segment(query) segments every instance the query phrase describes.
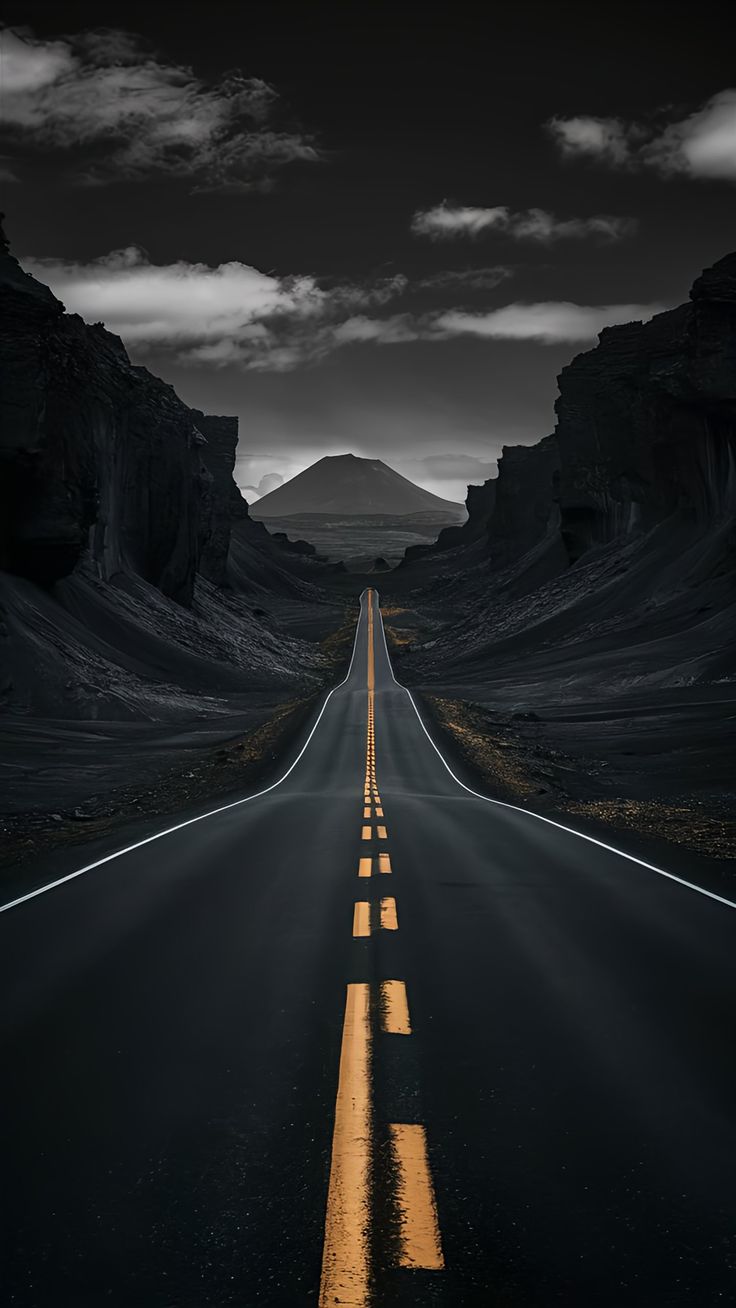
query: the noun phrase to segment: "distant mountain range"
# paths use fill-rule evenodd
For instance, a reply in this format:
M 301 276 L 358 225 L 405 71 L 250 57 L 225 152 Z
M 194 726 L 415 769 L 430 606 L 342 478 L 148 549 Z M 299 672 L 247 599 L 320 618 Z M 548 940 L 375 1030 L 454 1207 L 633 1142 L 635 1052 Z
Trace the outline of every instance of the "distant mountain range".
M 345 454 L 324 457 L 284 484 L 261 498 L 250 507 L 251 516 L 260 519 L 302 516 L 310 514 L 335 514 L 360 517 L 375 516 L 430 516 L 435 522 L 463 520 L 463 506 L 435 495 L 401 475 L 382 461 Z

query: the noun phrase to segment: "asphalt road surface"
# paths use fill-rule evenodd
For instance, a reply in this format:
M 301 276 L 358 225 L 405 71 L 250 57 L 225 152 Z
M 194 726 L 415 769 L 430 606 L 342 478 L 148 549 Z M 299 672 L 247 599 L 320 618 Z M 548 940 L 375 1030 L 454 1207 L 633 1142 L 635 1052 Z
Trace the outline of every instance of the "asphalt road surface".
M 361 1308 L 630 1308 L 714 1308 L 736 1302 L 736 1058 L 736 915 L 732 905 L 533 815 L 476 797 L 453 777 L 424 730 L 410 697 L 393 679 L 374 592 L 365 593 L 348 679 L 331 694 L 305 748 L 280 785 L 126 851 L 0 913 L 0 970 L 2 974 L 3 1304 L 52 1308 L 352 1305 Z

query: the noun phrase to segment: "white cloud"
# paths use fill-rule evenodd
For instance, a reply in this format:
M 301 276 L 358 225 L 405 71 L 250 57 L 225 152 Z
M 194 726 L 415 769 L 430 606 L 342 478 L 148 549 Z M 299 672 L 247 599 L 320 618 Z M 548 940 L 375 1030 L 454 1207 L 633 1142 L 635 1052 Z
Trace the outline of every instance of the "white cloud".
M 450 240 L 462 237 L 476 237 L 485 232 L 496 231 L 520 240 L 526 239 L 547 243 L 562 239 L 582 239 L 594 237 L 610 241 L 618 240 L 634 231 L 637 224 L 632 219 L 607 215 L 559 220 L 550 212 L 536 207 L 515 213 L 507 205 L 485 208 L 454 205 L 444 201 L 431 209 L 417 211 L 412 218 L 411 229 L 415 235 L 425 236 L 433 240 Z
M 331 329 L 330 338 L 335 345 L 349 344 L 359 342 L 372 342 L 382 344 L 393 344 L 417 339 L 417 329 L 408 315 L 396 315 L 382 319 L 370 318 L 360 315 L 348 319 Z
M 50 41 L 37 40 L 28 30 L 4 31 L 3 135 L 19 144 L 71 151 L 81 146 L 94 156 L 84 164 L 83 180 L 97 184 L 121 178 L 137 180 L 157 173 L 190 178 L 203 189 L 260 186 L 274 168 L 296 160 L 315 160 L 318 156 L 314 143 L 302 132 L 277 127 L 278 95 L 266 82 L 234 71 L 213 84 L 204 82 L 188 67 L 169 63 L 148 52 L 134 35 L 113 31 L 94 32 Z
M 667 173 L 682 173 L 699 178 L 717 178 L 736 181 L 736 89 L 730 89 L 717 94 L 699 110 L 681 121 L 669 124 L 659 136 L 647 144 L 642 153 L 643 161 Z
M 546 125 L 565 156 L 587 155 L 606 161 L 614 165 L 624 165 L 629 161 L 631 152 L 629 130 L 621 120 L 613 118 L 597 118 L 589 116 L 578 116 L 567 119 L 555 117 Z
M 715 95 L 700 108 L 686 117 L 666 122 L 662 114 L 651 124 L 627 123 L 619 119 L 587 117 L 554 118 L 546 125 L 564 155 L 595 158 L 615 167 L 652 168 L 666 175 L 678 174 L 695 178 L 712 178 L 736 181 L 736 89 L 727 89 Z
M 152 264 L 142 249 L 129 247 L 85 264 L 53 259 L 28 259 L 23 262 L 28 272 L 50 286 L 67 307 L 89 321 L 101 321 L 139 354 L 169 350 L 192 362 L 213 367 L 236 366 L 256 370 L 285 371 L 322 356 L 339 346 L 359 342 L 394 343 L 417 335 L 406 315 L 375 319 L 355 310 L 382 306 L 404 293 L 408 280 L 402 275 L 381 279 L 368 286 L 345 284 L 324 285 L 311 275 L 275 276 L 235 260 L 215 267 L 181 261 L 163 266 Z
M 322 312 L 328 297 L 309 276 L 280 278 L 235 261 L 212 268 L 206 265 L 181 262 L 160 266 L 151 264 L 143 252 L 131 246 L 85 265 L 49 259 L 25 259 L 24 266 L 38 279 L 46 282 L 71 310 L 94 322 L 98 319 L 132 345 L 229 344 L 232 340 L 256 341 L 265 335 L 264 321 L 278 317 L 305 318 Z
M 366 287 L 347 284 L 327 286 L 309 275 L 278 277 L 234 260 L 216 267 L 182 262 L 161 266 L 152 264 L 141 250 L 131 246 L 85 265 L 50 259 L 26 259 L 27 271 L 50 286 L 70 310 L 80 313 L 87 321 L 101 321 L 120 336 L 138 357 L 167 352 L 196 366 L 282 372 L 316 362 L 341 348 L 439 341 L 459 336 L 552 343 L 591 341 L 604 326 L 651 316 L 660 306 L 630 304 L 591 306 L 553 302 L 534 304 L 512 303 L 482 314 L 458 308 L 420 313 L 379 314 L 366 312 L 404 294 L 407 279 L 398 275 Z
M 628 322 L 648 319 L 655 313 L 662 311 L 663 306 L 627 304 L 592 306 L 579 305 L 571 302 L 544 302 L 540 303 L 513 303 L 483 314 L 474 314 L 456 311 L 438 315 L 433 322 L 435 334 L 442 336 L 470 335 L 487 339 L 525 341 L 533 341 L 543 344 L 575 343 L 593 341 L 605 327 Z
M 513 269 L 507 266 L 495 266 L 472 269 L 438 271 L 423 278 L 416 285 L 424 290 L 478 291 L 491 290 L 513 275 Z

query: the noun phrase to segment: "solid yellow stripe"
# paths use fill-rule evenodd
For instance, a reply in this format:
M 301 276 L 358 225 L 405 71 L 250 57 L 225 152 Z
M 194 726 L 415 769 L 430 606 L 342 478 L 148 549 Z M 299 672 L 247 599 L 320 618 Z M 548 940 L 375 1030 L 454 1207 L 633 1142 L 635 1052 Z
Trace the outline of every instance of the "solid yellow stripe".
M 351 1305 L 355 1308 L 368 1308 L 370 1268 L 369 1241 L 370 1208 L 369 1199 L 371 1119 L 370 1088 L 371 1037 L 369 1016 L 370 992 L 368 983 L 348 984 L 343 1029 L 324 1238 L 319 1308 L 333 1308 L 337 1304 Z
M 353 930 L 352 931 L 353 937 L 365 937 L 371 935 L 370 914 L 370 903 L 367 901 L 357 901 L 354 905 Z
M 397 1196 L 400 1218 L 400 1241 L 399 1266 L 440 1271 L 444 1266 L 435 1199 L 429 1164 L 425 1128 L 421 1125 L 391 1124 L 389 1128 L 397 1173 Z
M 411 1027 L 405 982 L 398 980 L 386 980 L 381 983 L 381 1006 L 382 1028 L 385 1033 L 405 1035 L 411 1035 Z
M 398 930 L 398 925 L 396 903 L 395 897 L 387 897 L 380 900 L 380 925 L 382 929 L 391 930 Z

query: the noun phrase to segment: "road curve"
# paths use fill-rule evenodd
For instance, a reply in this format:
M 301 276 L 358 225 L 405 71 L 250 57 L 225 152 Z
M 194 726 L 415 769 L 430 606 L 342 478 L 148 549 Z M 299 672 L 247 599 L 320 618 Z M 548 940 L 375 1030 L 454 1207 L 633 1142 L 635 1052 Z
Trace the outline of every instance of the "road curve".
M 351 666 L 280 784 L 168 830 L 14 902 L 0 915 L 3 1067 L 3 1302 L 28 1308 L 204 1308 L 351 1304 L 356 1308 L 680 1308 L 712 1308 L 734 1301 L 736 1242 L 733 1201 L 736 980 L 733 905 L 553 823 L 475 795 L 452 776 L 391 669 L 375 592 L 364 593 Z

